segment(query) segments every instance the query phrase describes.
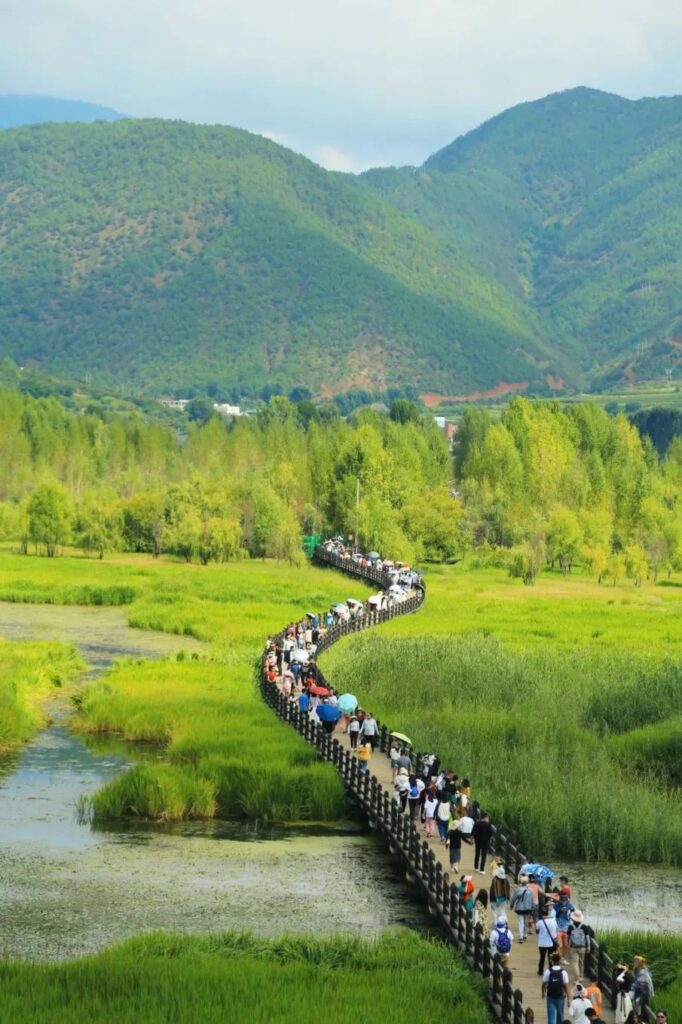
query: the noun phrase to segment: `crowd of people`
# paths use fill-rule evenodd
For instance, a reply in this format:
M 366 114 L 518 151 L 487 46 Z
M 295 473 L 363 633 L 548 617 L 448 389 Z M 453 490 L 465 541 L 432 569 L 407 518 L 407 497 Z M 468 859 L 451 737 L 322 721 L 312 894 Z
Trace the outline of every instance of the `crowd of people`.
M 395 801 L 417 827 L 420 822 L 428 839 L 437 840 L 447 849 L 450 871 L 460 876 L 453 884 L 448 873 L 444 881 L 454 885 L 466 911 L 482 929 L 493 956 L 505 967 L 510 964 L 515 939 L 508 914 L 515 914 L 518 945 L 536 938 L 538 953 L 538 972 L 549 1024 L 600 1024 L 603 1000 L 595 974 L 585 975 L 595 934 L 574 902 L 568 877 L 560 876 L 556 885 L 554 872 L 544 865 L 524 864 L 514 878 L 510 878 L 501 858 L 493 858 L 487 883 L 476 888 L 472 874 L 460 873 L 463 844 L 474 847 L 474 873 L 484 876 L 495 831 L 488 815 L 472 812 L 471 781 L 443 768 L 436 754 L 425 755 L 417 766 L 409 746 L 393 738 L 389 752 Z M 320 636 L 337 622 L 365 616 L 366 610 L 362 603 L 351 599 L 320 614 L 308 613 L 304 620 L 289 624 L 279 638 L 268 640 L 264 658 L 268 682 L 278 685 L 288 699 L 330 733 L 341 728 L 358 760 L 358 770 L 366 773 L 379 741 L 379 726 L 371 713 L 344 701 L 325 681 L 314 660 Z M 631 966 L 619 963 L 616 1024 L 645 1024 L 654 989 L 650 967 L 645 957 L 636 956 Z M 362 555 L 345 546 L 339 537 L 324 543 L 325 550 L 363 566 L 373 566 L 396 575 L 391 587 L 411 587 L 422 579 L 408 567 L 382 561 L 376 553 Z M 367 602 L 368 613 L 390 597 L 386 590 Z M 659 1010 L 655 1024 L 668 1024 L 666 1012 Z

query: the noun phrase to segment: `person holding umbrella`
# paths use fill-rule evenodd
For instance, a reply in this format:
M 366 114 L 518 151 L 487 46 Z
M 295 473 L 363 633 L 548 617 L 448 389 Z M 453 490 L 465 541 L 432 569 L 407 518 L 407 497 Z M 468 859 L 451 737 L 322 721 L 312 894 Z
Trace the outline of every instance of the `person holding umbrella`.
M 326 700 L 316 708 L 317 716 L 326 732 L 330 735 L 332 734 L 340 717 L 340 713 L 337 707 Z

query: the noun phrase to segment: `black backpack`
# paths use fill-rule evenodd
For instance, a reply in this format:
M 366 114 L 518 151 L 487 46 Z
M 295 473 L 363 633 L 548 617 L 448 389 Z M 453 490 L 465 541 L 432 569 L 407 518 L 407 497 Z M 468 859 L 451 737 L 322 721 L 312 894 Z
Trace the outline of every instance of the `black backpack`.
M 563 970 L 561 966 L 551 966 L 549 969 L 549 977 L 547 985 L 547 995 L 551 998 L 561 998 L 564 994 L 564 989 Z

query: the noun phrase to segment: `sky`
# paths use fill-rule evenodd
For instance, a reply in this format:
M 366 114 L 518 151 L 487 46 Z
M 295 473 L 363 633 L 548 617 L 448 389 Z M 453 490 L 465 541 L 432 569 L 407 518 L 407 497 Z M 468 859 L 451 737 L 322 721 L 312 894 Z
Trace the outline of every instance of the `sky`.
M 457 136 L 511 105 L 582 84 L 634 98 L 682 93 L 682 2 L 678 0 L 357 0 L 0 0 L 0 93 L 29 93 L 97 102 L 133 116 L 155 116 L 234 125 L 264 134 L 334 170 L 357 171 L 369 166 L 417 164 Z

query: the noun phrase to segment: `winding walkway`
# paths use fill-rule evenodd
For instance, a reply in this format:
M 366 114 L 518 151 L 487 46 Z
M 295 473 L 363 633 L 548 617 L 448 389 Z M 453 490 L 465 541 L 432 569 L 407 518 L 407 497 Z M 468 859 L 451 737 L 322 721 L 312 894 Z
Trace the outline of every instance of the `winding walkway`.
M 371 823 L 383 833 L 391 848 L 405 862 L 407 879 L 419 882 L 433 913 L 440 917 L 452 942 L 460 948 L 474 969 L 490 979 L 491 989 L 490 1003 L 494 1013 L 505 1024 L 522 1024 L 527 1020 L 546 1021 L 546 1012 L 541 995 L 541 979 L 538 974 L 538 949 L 535 935 L 519 945 L 516 914 L 507 914 L 514 938 L 507 971 L 503 971 L 491 957 L 482 930 L 473 928 L 469 915 L 462 909 L 453 885 L 448 885 L 444 878 L 450 871 L 448 854 L 438 837 L 427 837 L 422 824 L 412 825 L 406 812 L 401 813 L 393 797 L 393 776 L 388 754 L 390 729 L 381 725 L 380 743 L 371 760 L 368 773 L 361 775 L 347 735 L 338 730 L 331 737 L 301 712 L 278 689 L 267 683 L 263 672 L 262 691 L 265 699 L 281 717 L 288 721 L 310 742 L 317 746 L 321 756 L 335 764 L 352 794 L 367 813 Z M 423 587 L 406 601 L 385 612 L 376 612 L 365 602 L 365 616 L 361 622 L 339 623 L 327 630 L 318 644 L 318 656 L 344 635 L 383 623 L 396 616 L 420 610 L 426 592 Z M 615 1014 L 609 1005 L 614 983 L 613 965 L 604 948 L 596 944 L 590 962 L 598 974 L 604 995 L 603 1018 L 609 1024 L 615 1023 Z M 315 560 L 385 588 L 388 580 L 383 574 L 318 548 Z M 492 846 L 504 860 L 511 881 L 527 857 L 497 828 Z M 463 843 L 459 873 L 470 874 L 477 888 L 488 889 L 491 881 L 491 857 L 483 874 L 474 871 L 474 847 Z M 475 802 L 471 807 L 474 815 L 482 813 Z M 419 755 L 412 752 L 413 765 L 419 765 Z M 568 967 L 570 989 L 576 981 Z M 527 1014 L 532 1008 L 534 1017 Z

